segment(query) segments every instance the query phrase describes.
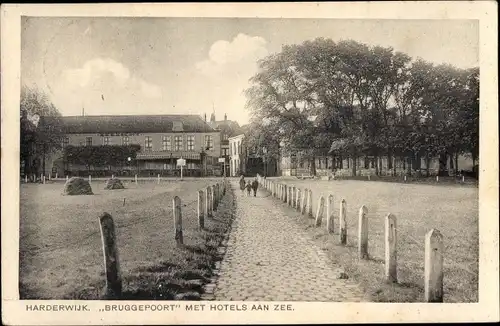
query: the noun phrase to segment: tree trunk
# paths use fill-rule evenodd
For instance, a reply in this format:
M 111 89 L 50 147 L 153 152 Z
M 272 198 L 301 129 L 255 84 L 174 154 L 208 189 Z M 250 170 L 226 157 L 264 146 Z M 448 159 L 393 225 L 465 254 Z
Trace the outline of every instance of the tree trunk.
M 449 169 L 448 174 L 451 175 L 454 171 L 455 170 L 453 158 L 453 154 L 450 154 L 449 157 Z
M 455 169 L 456 171 L 455 175 L 457 175 L 459 171 L 458 170 L 458 158 L 459 154 L 457 152 L 455 155 Z
M 342 169 L 343 169 L 343 158 L 341 154 L 339 157 L 339 168 Z
M 46 161 L 45 163 L 46 159 L 46 146 L 44 143 L 43 148 L 43 155 L 42 160 L 43 158 L 42 165 L 42 172 L 44 176 L 46 172 Z
M 379 158 L 377 154 L 375 156 L 375 170 L 376 176 L 379 176 Z
M 425 161 L 426 163 L 426 177 L 429 177 L 430 175 L 430 158 L 428 153 L 426 153 Z
M 440 153 L 438 158 L 439 162 L 438 175 L 440 176 L 444 176 L 445 174 L 447 162 L 447 155 L 445 151 L 444 153 Z
M 310 169 L 310 173 L 314 176 L 316 176 L 316 158 L 314 155 L 311 159 Z
M 388 170 L 391 170 L 393 167 L 392 156 L 393 158 L 392 154 L 392 150 L 390 148 L 388 151 Z
M 406 172 L 408 176 L 411 176 L 412 166 L 413 155 L 412 155 L 407 158 L 408 163 L 407 161 L 407 172 Z
M 356 176 L 356 167 L 357 163 L 356 165 L 357 158 L 355 155 L 352 160 L 352 176 Z

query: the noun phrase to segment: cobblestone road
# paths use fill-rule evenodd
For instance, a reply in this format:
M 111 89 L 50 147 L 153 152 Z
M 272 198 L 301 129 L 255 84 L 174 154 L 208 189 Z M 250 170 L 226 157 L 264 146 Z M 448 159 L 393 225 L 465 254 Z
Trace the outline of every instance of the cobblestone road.
M 233 182 L 233 187 L 236 191 L 237 209 L 225 256 L 221 263 L 218 280 L 214 290 L 215 300 L 287 301 L 363 302 L 363 291 L 350 279 L 338 279 L 338 267 L 327 261 L 326 255 L 320 250 L 286 214 L 292 210 L 260 189 L 256 197 L 247 197 L 242 195 L 237 184 Z

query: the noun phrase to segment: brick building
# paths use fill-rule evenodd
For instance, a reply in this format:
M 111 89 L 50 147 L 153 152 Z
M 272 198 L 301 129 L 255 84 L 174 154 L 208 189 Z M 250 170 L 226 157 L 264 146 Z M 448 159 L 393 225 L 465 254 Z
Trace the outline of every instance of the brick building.
M 112 174 L 123 175 L 155 176 L 159 173 L 163 176 L 171 176 L 180 174 L 180 168 L 175 165 L 178 158 L 186 159 L 186 165 L 184 169 L 184 175 L 191 176 L 219 175 L 220 168 L 217 161 L 221 151 L 220 131 L 214 129 L 197 115 L 118 115 L 116 116 L 71 116 L 61 117 L 64 133 L 62 149 L 50 157 L 46 158 L 46 164 L 45 173 L 54 176 L 57 172 L 58 176 L 69 175 L 85 175 L 108 176 Z M 68 163 L 64 153 L 64 148 L 68 146 L 126 146 L 132 144 L 140 145 L 140 149 L 137 153 L 135 158 L 127 160 L 127 164 L 99 166 L 75 164 Z

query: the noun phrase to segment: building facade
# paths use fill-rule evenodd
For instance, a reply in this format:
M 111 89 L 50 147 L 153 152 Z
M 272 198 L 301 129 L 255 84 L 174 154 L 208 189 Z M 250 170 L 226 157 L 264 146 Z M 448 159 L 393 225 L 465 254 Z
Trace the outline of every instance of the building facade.
M 220 168 L 217 162 L 221 151 L 220 136 L 220 131 L 216 131 L 197 115 L 160 115 L 150 116 L 136 115 L 134 116 L 79 116 L 62 118 L 64 133 L 62 149 L 46 161 L 46 174 L 71 175 L 85 175 L 108 176 L 113 174 L 117 176 L 137 175 L 142 176 L 174 176 L 180 174 L 180 167 L 176 166 L 177 159 L 182 158 L 186 160 L 186 165 L 183 169 L 184 176 L 196 176 L 219 175 Z M 121 164 L 76 164 L 71 162 L 65 154 L 65 148 L 72 146 L 80 147 L 85 146 L 89 147 L 96 146 L 125 147 L 131 145 L 139 145 L 140 147 L 135 156 L 130 158 L 121 158 Z
M 246 173 L 246 151 L 244 147 L 243 142 L 245 135 L 241 134 L 236 136 L 228 138 L 229 149 L 230 157 L 230 176 L 235 177 Z
M 379 175 L 405 175 L 408 170 L 408 162 L 400 159 L 392 157 L 392 163 L 390 166 L 388 157 L 378 157 L 378 158 L 366 156 L 356 158 L 356 175 L 361 176 L 376 175 L 377 165 L 378 164 Z M 316 176 L 326 176 L 330 175 L 343 176 L 352 176 L 354 160 L 350 158 L 335 159 L 331 156 L 320 156 L 314 158 L 316 171 Z M 301 176 L 310 175 L 312 162 L 309 157 L 298 152 L 290 155 L 282 155 L 280 162 L 281 175 L 286 176 Z M 429 175 L 437 175 L 439 168 L 439 162 L 437 158 L 431 158 L 428 162 L 422 157 L 419 166 L 417 162 L 411 162 L 411 172 L 417 174 L 426 175 L 428 170 Z M 458 166 L 453 168 L 458 170 L 473 171 L 473 160 L 460 154 L 457 161 Z M 451 171 L 451 164 L 447 160 L 446 169 Z
M 226 175 L 230 175 L 230 159 L 231 161 L 229 138 L 242 134 L 242 130 L 237 122 L 227 119 L 227 114 L 224 115 L 224 120 L 218 121 L 216 119 L 215 112 L 211 114 L 210 120 L 208 123 L 213 129 L 220 132 L 220 144 L 221 149 L 220 158 L 224 158 L 225 162 L 222 170 L 226 172 Z

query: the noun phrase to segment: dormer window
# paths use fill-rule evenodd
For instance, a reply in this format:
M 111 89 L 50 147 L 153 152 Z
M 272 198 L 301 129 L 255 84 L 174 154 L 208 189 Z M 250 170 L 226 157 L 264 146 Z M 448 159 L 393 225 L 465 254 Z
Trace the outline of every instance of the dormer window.
M 183 131 L 183 125 L 181 121 L 173 121 L 173 124 L 172 131 L 177 132 Z

